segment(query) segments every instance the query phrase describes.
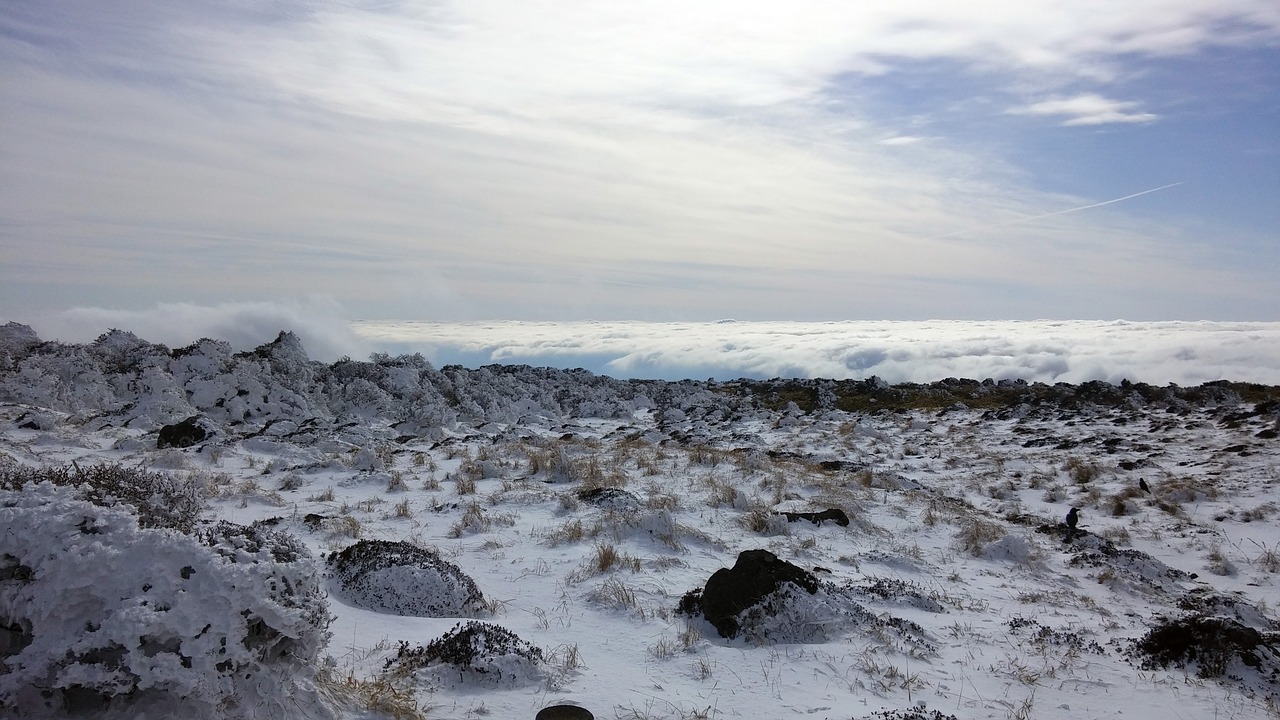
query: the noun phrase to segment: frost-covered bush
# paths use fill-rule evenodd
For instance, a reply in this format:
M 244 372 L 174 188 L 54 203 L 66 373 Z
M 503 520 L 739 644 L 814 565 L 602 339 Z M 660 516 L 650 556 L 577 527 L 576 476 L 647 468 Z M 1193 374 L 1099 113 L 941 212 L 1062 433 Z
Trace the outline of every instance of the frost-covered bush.
M 399 674 L 425 674 L 433 676 L 439 682 L 448 682 L 453 680 L 499 686 L 515 686 L 539 680 L 544 659 L 542 650 L 521 639 L 508 629 L 488 623 L 472 621 L 456 626 L 443 636 L 432 641 L 425 646 L 410 648 L 407 642 L 402 642 L 395 656 L 387 660 L 386 667 Z
M 40 339 L 31 327 L 14 322 L 9 322 L 0 326 L 0 369 L 8 369 L 15 365 L 19 360 L 30 352 L 31 348 L 39 344 Z
M 0 644 L 0 716 L 19 708 L 25 717 L 180 717 L 225 718 L 298 716 L 323 717 L 330 715 L 312 688 L 313 669 L 327 641 L 329 616 L 314 564 L 301 545 L 287 536 L 259 527 L 241 528 L 224 523 L 192 537 L 169 530 L 139 528 L 135 516 L 121 507 L 102 507 L 83 500 L 74 488 L 42 483 L 0 492 L 0 625 L 5 636 Z
M 344 597 L 357 606 L 407 616 L 438 617 L 474 617 L 485 612 L 484 598 L 474 581 L 455 565 L 441 558 L 434 552 L 403 542 L 363 540 L 329 556 L 327 561 Z
M 204 508 L 199 487 L 189 480 L 179 479 L 165 473 L 153 472 L 116 464 L 98 464 L 82 468 L 75 465 L 34 467 L 18 465 L 0 468 L 0 490 L 19 490 L 29 484 L 47 482 L 60 486 L 74 487 L 79 498 L 103 507 L 110 507 L 120 503 L 128 504 L 136 513 L 138 525 L 143 528 L 168 528 L 189 534 Z

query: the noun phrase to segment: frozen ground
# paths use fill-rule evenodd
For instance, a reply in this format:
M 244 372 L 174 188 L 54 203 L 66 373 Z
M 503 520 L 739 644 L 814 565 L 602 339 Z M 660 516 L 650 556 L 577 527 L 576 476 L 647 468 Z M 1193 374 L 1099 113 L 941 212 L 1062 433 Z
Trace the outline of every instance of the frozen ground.
M 1280 717 L 1275 605 L 1280 601 L 1280 389 L 1224 383 L 1184 389 L 1098 383 L 1070 386 L 945 382 L 916 387 L 867 382 L 621 382 L 587 374 L 522 367 L 434 368 L 420 358 L 374 357 L 375 362 L 314 363 L 289 334 L 251 353 L 236 354 L 214 340 L 173 351 L 115 331 L 86 346 L 43 344 L 12 324 L 0 331 L 0 467 L 86 467 L 108 462 L 154 472 L 199 490 L 206 507 L 199 522 L 268 523 L 309 547 L 332 617 L 329 642 L 316 662 L 315 697 L 292 700 L 290 715 L 302 717 L 532 718 L 541 707 L 561 702 L 583 705 L 600 718 L 1247 718 Z M 541 660 L 487 675 L 388 660 L 444 635 L 469 618 L 408 616 L 354 606 L 324 559 L 360 540 L 403 541 L 434 552 L 473 579 L 485 600 L 472 619 L 501 626 L 541 651 Z M 762 635 L 724 639 L 707 620 L 677 613 L 682 597 L 750 549 L 765 549 L 811 572 L 837 595 L 877 619 L 797 601 Z M 1180 651 L 1197 627 L 1214 620 L 1247 630 L 1257 643 L 1240 652 L 1227 645 Z M 157 448 L 160 428 L 195 416 L 206 437 L 184 448 Z M 1159 626 L 1177 658 L 1165 668 L 1134 647 Z M 121 549 L 112 573 L 146 575 L 156 555 Z M 850 524 L 789 522 L 782 513 L 841 508 Z M 272 718 L 279 708 L 259 698 L 251 711 Z M 1077 531 L 1061 524 L 1070 507 L 1081 508 Z M 22 657 L 16 642 L 8 642 L 5 663 Z M 0 578 L 0 592 L 13 592 L 13 572 Z

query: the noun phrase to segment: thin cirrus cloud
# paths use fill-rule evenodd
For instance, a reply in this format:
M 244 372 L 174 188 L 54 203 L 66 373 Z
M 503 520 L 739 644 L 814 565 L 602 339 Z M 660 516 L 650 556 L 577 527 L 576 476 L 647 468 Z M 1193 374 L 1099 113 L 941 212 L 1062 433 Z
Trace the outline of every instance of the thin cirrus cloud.
M 1140 95 L 1143 65 L 1207 51 L 1263 48 L 1280 36 L 1280 10 L 1266 1 L 1144 0 L 1132 3 L 892 3 L 808 2 L 578 4 L 510 2 L 191 4 L 67 2 L 23 5 L 0 20 L 1 99 L 8 141 L 0 144 L 0 245 L 6 256 L 0 302 L 14 314 L 67 306 L 148 308 L 156 302 L 214 304 L 325 292 L 364 317 L 760 317 L 1255 316 L 1276 295 L 1268 273 L 1277 263 L 1233 250 L 1221 229 L 1126 213 L 1145 189 L 1186 181 L 1179 197 L 1190 198 L 1195 179 L 1158 171 L 1115 188 L 1094 178 L 1059 184 L 1036 177 L 1004 143 L 1016 131 L 1160 126 L 1177 118 Z M 970 96 L 966 102 L 934 106 L 893 87 L 912 68 L 924 67 Z M 887 105 L 868 102 L 870 87 L 889 87 Z
M 1155 121 L 1160 117 L 1153 113 L 1137 111 L 1138 103 L 1130 101 L 1116 101 L 1093 94 L 1086 94 L 1067 98 L 1058 98 L 1045 100 L 1009 111 L 1015 114 L 1058 116 L 1064 117 L 1062 124 L 1066 126 L 1081 125 L 1100 125 L 1112 123 L 1143 123 Z

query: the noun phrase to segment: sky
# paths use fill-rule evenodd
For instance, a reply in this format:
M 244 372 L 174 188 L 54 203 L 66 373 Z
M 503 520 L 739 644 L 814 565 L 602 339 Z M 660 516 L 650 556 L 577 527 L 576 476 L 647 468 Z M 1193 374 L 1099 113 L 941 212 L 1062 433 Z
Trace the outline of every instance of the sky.
M 531 0 L 151 3 L 134 0 L 14 0 L 0 7 L 0 318 L 39 325 L 73 317 L 125 318 L 178 306 L 239 317 L 247 306 L 354 319 L 579 321 L 1046 319 L 1280 320 L 1280 5 L 1272 0 L 1184 0 L 973 2 L 535 2 Z

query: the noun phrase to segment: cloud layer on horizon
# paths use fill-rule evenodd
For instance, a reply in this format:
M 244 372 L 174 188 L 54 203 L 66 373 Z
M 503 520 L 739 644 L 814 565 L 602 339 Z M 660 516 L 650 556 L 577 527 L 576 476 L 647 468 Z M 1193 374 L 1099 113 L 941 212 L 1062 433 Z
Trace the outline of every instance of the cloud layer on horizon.
M 396 353 L 420 352 L 437 362 L 477 366 L 490 363 L 582 368 L 621 378 L 715 379 L 788 377 L 854 379 L 878 376 L 890 382 L 928 382 L 949 377 L 1015 379 L 1046 383 L 1097 380 L 1193 385 L 1220 379 L 1280 385 L 1280 323 L 1073 321 L 938 321 L 916 321 L 651 323 L 627 322 L 554 323 L 483 322 L 479 323 L 355 322 L 352 329 L 368 342 Z
M 284 304 L 232 303 L 213 306 L 162 304 L 140 312 L 83 307 L 38 318 L 0 318 L 30 325 L 42 339 L 86 343 L 112 328 L 129 331 L 145 340 L 180 348 L 205 336 L 226 341 L 241 352 L 272 341 L 281 330 L 296 332 L 312 358 L 328 363 L 344 356 L 363 360 L 373 353 L 422 354 L 437 365 L 523 364 L 584 369 L 614 377 L 675 380 L 791 377 L 853 379 L 877 376 L 891 382 L 928 382 L 949 377 L 1015 379 L 1046 383 L 1097 380 L 1192 385 L 1220 379 L 1280 385 L 1280 322 L 979 321 L 699 322 L 466 322 L 344 321 L 342 308 L 330 300 L 316 298 Z

